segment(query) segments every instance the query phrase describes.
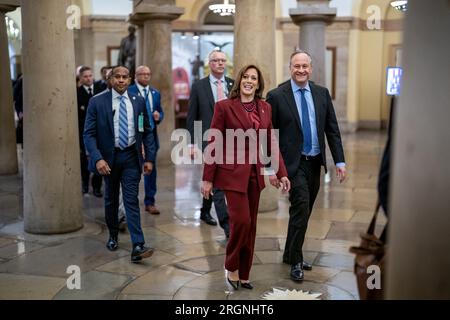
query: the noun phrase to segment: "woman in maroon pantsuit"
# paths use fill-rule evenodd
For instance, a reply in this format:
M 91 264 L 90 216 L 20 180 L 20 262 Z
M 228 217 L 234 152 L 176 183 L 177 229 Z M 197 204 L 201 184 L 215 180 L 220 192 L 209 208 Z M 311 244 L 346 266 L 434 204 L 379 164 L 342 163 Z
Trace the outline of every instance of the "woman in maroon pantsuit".
M 216 102 L 211 128 L 221 131 L 223 139 L 221 146 L 215 134 L 211 134 L 209 144 L 205 152 L 205 164 L 201 192 L 206 199 L 211 195 L 213 186 L 224 190 L 227 202 L 230 226 L 230 236 L 226 250 L 225 268 L 228 272 L 227 279 L 234 289 L 238 289 L 239 283 L 243 288 L 252 289 L 253 287 L 249 281 L 249 275 L 252 263 L 256 232 L 256 224 L 260 193 L 265 186 L 264 177 L 265 166 L 261 163 L 260 150 L 264 148 L 266 143 L 261 142 L 259 133 L 267 132 L 267 140 L 269 144 L 268 153 L 275 155 L 272 159 L 272 167 L 279 167 L 278 172 L 273 171 L 269 178 L 270 183 L 277 188 L 282 187 L 283 192 L 289 192 L 290 184 L 282 157 L 275 139 L 271 134 L 271 106 L 261 99 L 264 88 L 264 82 L 260 71 L 255 65 L 248 65 L 241 69 L 228 99 Z M 233 146 L 227 149 L 227 143 L 231 142 L 226 138 L 229 128 L 235 134 Z M 247 132 L 246 136 L 239 144 L 239 133 Z

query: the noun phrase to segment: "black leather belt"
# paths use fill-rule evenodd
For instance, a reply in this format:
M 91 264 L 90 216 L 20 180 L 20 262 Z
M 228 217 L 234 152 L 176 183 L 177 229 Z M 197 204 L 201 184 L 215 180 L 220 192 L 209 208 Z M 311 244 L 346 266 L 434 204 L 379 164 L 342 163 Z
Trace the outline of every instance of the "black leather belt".
M 302 155 L 304 154 L 301 155 L 301 160 L 306 161 L 312 161 L 316 160 L 321 159 L 321 154 L 320 154 L 313 156 Z
M 127 152 L 132 150 L 135 149 L 135 144 L 132 144 L 132 145 L 126 148 L 122 149 L 118 148 L 114 148 L 115 152 Z

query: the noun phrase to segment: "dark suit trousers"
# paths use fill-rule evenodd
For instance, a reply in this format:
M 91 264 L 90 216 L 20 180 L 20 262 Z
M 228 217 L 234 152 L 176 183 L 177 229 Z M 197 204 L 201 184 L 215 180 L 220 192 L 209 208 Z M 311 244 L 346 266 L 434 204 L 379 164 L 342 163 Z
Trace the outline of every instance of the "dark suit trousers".
M 88 188 L 89 184 L 90 172 L 88 169 L 88 158 L 84 149 L 80 150 L 80 157 L 81 171 L 82 183 L 83 187 Z M 92 177 L 92 186 L 94 190 L 100 190 L 102 186 L 102 176 L 96 173 L 94 173 Z
M 111 169 L 111 174 L 105 177 L 105 218 L 111 236 L 117 236 L 119 231 L 118 227 L 119 225 L 118 218 L 119 198 L 120 184 L 122 188 L 123 201 L 125 209 L 127 222 L 133 246 L 145 243 L 140 221 L 140 210 L 139 206 L 138 193 L 141 174 L 137 152 L 134 145 L 122 151 L 116 149 L 114 159 L 114 163 Z
M 301 160 L 296 176 L 291 181 L 291 189 L 289 197 L 290 202 L 288 231 L 283 258 L 283 261 L 292 265 L 303 262 L 303 254 L 302 249 L 310 215 L 320 186 L 320 181 L 321 163 L 319 159 L 313 160 Z
M 258 184 L 256 168 L 257 167 L 253 166 L 252 173 L 250 177 L 248 188 L 246 193 L 225 190 L 228 207 L 230 230 L 230 237 L 227 245 L 226 252 L 225 268 L 229 271 L 233 272 L 239 269 L 239 278 L 242 280 L 248 280 L 252 264 L 255 242 L 256 233 L 257 215 L 261 190 Z
M 210 213 L 213 201 L 215 208 L 220 225 L 225 231 L 229 231 L 229 218 L 227 210 L 227 205 L 225 201 L 225 195 L 224 191 L 220 189 L 214 188 L 213 191 L 213 196 L 208 199 L 203 198 L 202 206 L 201 210 L 201 214 L 206 213 Z
M 155 203 L 155 196 L 157 191 L 157 187 L 156 183 L 157 179 L 156 160 L 153 164 L 153 169 L 150 175 L 144 175 L 144 185 L 145 195 L 144 202 L 145 206 L 150 205 L 154 205 Z

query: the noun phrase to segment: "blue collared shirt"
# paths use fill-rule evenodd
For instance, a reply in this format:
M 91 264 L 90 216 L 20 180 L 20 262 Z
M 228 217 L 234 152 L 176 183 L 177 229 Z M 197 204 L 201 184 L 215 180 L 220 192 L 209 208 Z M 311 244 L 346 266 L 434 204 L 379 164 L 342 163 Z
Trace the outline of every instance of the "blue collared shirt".
M 317 130 L 316 123 L 316 118 L 313 100 L 310 87 L 308 82 L 305 88 L 305 98 L 307 102 L 308 108 L 309 119 L 307 120 L 310 124 L 312 136 L 312 149 L 308 154 L 302 153 L 308 156 L 317 156 L 320 152 L 320 146 L 318 140 Z M 303 121 L 306 121 L 302 118 L 301 105 L 301 93 L 298 91 L 301 89 L 291 78 L 291 84 L 298 112 L 302 126 L 303 126 Z
M 303 150 L 301 150 L 302 154 L 309 156 L 314 156 L 318 155 L 321 151 L 320 150 L 320 146 L 318 140 L 315 111 L 313 98 L 312 96 L 311 89 L 308 82 L 305 88 L 305 98 L 307 102 L 308 108 L 309 120 L 311 129 L 312 137 L 312 147 L 311 151 L 307 154 L 303 153 Z M 301 89 L 291 78 L 291 85 L 297 108 L 301 123 L 303 124 L 302 114 L 301 109 L 301 93 L 298 91 Z M 336 167 L 345 167 L 345 162 L 336 163 Z
M 136 142 L 135 137 L 134 109 L 128 94 L 126 90 L 123 95 L 125 98 L 125 103 L 127 108 L 128 130 L 128 146 L 130 146 Z M 119 147 L 119 117 L 120 99 L 121 95 L 112 88 L 112 107 L 114 112 L 113 115 L 113 122 L 115 137 L 115 147 Z

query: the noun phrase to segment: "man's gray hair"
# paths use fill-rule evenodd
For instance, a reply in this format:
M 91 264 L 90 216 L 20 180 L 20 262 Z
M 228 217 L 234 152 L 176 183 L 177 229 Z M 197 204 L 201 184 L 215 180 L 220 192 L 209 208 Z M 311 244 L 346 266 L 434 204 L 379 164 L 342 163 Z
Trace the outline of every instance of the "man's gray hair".
M 208 56 L 208 61 L 211 60 L 211 56 L 215 53 L 221 53 L 225 54 L 222 50 L 218 49 L 215 49 L 211 51 Z
M 290 59 L 289 67 L 290 66 L 291 66 L 292 59 L 295 55 L 300 54 L 302 53 L 307 55 L 308 56 L 310 60 L 310 64 L 312 65 L 312 57 L 307 51 L 299 49 L 297 49 L 291 54 Z

